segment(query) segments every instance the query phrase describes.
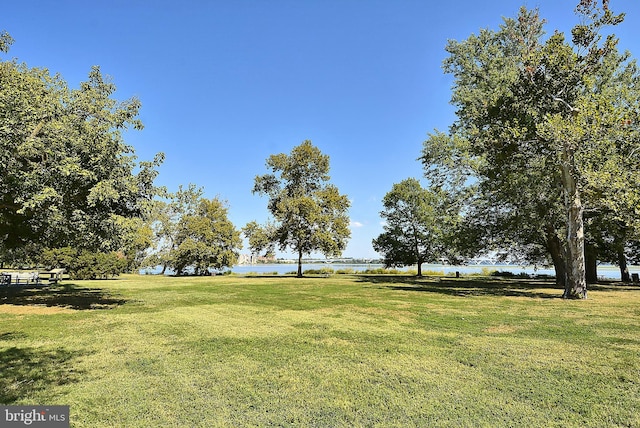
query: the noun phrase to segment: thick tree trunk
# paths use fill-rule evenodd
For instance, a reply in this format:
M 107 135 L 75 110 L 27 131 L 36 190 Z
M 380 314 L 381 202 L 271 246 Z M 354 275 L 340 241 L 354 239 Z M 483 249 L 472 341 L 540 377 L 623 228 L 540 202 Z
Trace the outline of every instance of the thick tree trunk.
M 303 276 L 302 271 L 302 251 L 299 251 L 298 254 L 298 264 L 297 273 L 297 277 L 300 278 Z
M 631 277 L 628 268 L 626 256 L 624 252 L 624 248 L 619 248 L 618 251 L 618 264 L 620 269 L 621 275 L 621 281 L 624 282 L 631 282 Z
M 586 280 L 587 284 L 594 284 L 598 282 L 597 271 L 597 257 L 595 249 L 592 245 L 585 245 L 585 252 L 586 274 Z
M 571 299 L 587 299 L 587 288 L 585 272 L 584 239 L 583 207 L 573 172 L 573 154 L 569 148 L 565 148 L 565 161 L 563 167 L 563 181 L 565 197 L 565 205 L 567 213 L 567 253 L 566 257 L 567 271 L 567 278 L 563 297 Z
M 422 261 L 418 260 L 417 265 L 417 275 L 418 277 L 422 277 Z
M 556 281 L 556 285 L 564 290 L 566 281 L 566 273 L 565 252 L 561 241 L 555 232 L 554 226 L 547 225 L 546 245 L 554 266 Z

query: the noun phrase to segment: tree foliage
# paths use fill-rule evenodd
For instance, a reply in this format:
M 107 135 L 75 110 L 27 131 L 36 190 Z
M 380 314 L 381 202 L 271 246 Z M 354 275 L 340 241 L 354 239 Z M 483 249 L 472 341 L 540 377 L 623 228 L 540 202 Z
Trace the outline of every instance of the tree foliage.
M 282 153 L 270 156 L 266 163 L 271 173 L 255 177 L 253 192 L 269 197 L 268 208 L 274 219 L 269 240 L 277 244 L 281 250 L 289 248 L 298 255 L 298 276 L 302 276 L 302 256 L 316 251 L 328 256 L 338 256 L 346 246 L 347 241 L 350 236 L 348 210 L 350 203 L 346 195 L 341 195 L 336 187 L 329 183 L 329 158 L 308 140 L 293 148 L 289 155 Z
M 143 265 L 152 267 L 161 266 L 163 275 L 172 263 L 173 252 L 177 246 L 178 232 L 178 224 L 182 218 L 187 215 L 192 215 L 195 213 L 198 203 L 202 199 L 203 189 L 193 184 L 189 184 L 185 189 L 181 184 L 177 192 L 171 193 L 164 191 L 162 197 L 154 200 L 149 213 L 148 222 L 153 232 L 152 244 L 149 251 L 146 259 Z
M 584 212 L 608 209 L 633 229 L 639 191 L 637 176 L 638 166 L 628 156 L 637 147 L 638 77 L 635 62 L 617 51 L 615 36 L 609 35 L 603 40 L 600 35 L 603 27 L 620 24 L 624 15 L 614 15 L 606 2 L 582 1 L 576 9 L 583 21 L 573 29 L 570 43 L 561 32 L 556 32 L 544 39 L 543 22 L 536 11 L 521 9 L 517 19 L 507 19 L 498 31 L 484 30 L 462 42 L 450 41 L 446 48 L 450 55 L 445 62 L 445 71 L 454 75 L 452 102 L 457 108 L 457 119 L 448 134 L 436 133 L 425 142 L 422 158 L 427 176 L 436 180 L 448 177 L 472 177 L 476 195 L 468 206 L 468 221 L 489 231 L 483 238 L 487 245 L 516 245 L 531 256 L 544 249 L 554 262 L 558 281 L 565 286 L 565 297 L 586 297 L 584 250 Z
M 216 198 L 212 199 L 200 198 L 193 213 L 189 213 L 181 217 L 177 224 L 175 239 L 175 245 L 170 254 L 171 266 L 178 275 L 182 274 L 188 267 L 192 268 L 196 275 L 207 274 L 212 269 L 219 271 L 226 267 L 231 267 L 236 263 L 239 255 L 238 251 L 242 246 L 239 232 L 227 216 L 228 210 L 224 203 Z
M 275 256 L 275 244 L 273 240 L 275 233 L 275 227 L 271 222 L 263 226 L 254 221 L 250 221 L 242 230 L 242 234 L 248 239 L 249 248 L 253 255 L 271 258 Z
M 428 262 L 437 262 L 442 257 L 446 256 L 452 239 L 451 234 L 457 224 L 457 212 L 447 194 L 442 190 L 422 188 L 418 180 L 411 178 L 394 185 L 385 196 L 383 200 L 384 209 L 380 214 L 385 221 L 384 232 L 372 241 L 375 250 L 383 255 L 385 267 L 414 265 L 418 265 L 418 276 L 422 276 L 422 264 Z
M 146 206 L 156 192 L 153 183 L 163 156 L 159 154 L 152 162 L 137 162 L 132 147 L 124 142 L 123 131 L 130 128 L 141 129 L 143 125 L 138 118 L 140 103 L 135 97 L 121 102 L 113 98 L 117 87 L 101 74 L 99 67 L 93 67 L 79 89 L 70 89 L 60 75 L 50 75 L 47 69 L 30 68 L 15 61 L 0 62 L 0 254 L 5 259 L 13 252 L 30 249 L 35 252 L 48 248 L 71 247 L 104 252 L 120 250 L 131 240 L 126 237 L 137 225 L 127 220 L 142 217 Z M 0 37 L 0 50 L 6 52 L 12 39 L 4 32 Z
M 228 218 L 228 209 L 225 203 L 218 198 L 208 199 L 203 197 L 204 190 L 191 183 L 185 188 L 180 185 L 177 192 L 165 194 L 163 199 L 154 200 L 149 221 L 153 232 L 153 244 L 144 264 L 149 267 L 162 266 L 162 275 L 170 267 L 178 276 L 190 270 L 197 275 L 209 274 L 211 269 L 219 271 L 236 263 L 241 245 L 240 234 Z
M 109 279 L 117 276 L 126 271 L 129 267 L 129 262 L 123 253 L 117 252 L 95 252 L 87 250 L 80 250 L 69 247 L 65 247 L 43 251 L 40 263 L 44 266 L 51 269 L 56 268 L 64 268 L 72 279 L 92 280 L 97 279 Z

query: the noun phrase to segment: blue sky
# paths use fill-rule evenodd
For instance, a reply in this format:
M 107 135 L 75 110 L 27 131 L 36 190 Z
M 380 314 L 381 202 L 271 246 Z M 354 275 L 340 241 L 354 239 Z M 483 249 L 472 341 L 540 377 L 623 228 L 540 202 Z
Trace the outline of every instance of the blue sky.
M 579 0 L 496 0 L 488 1 L 452 0 L 447 2 L 422 0 L 285 0 L 169 1 L 115 0 L 108 1 L 22 0 L 3 3 L 0 28 L 8 31 L 16 40 L 8 56 L 34 67 L 46 67 L 53 73 L 59 72 L 73 88 L 85 79 L 92 65 L 100 65 L 103 73 L 112 76 L 119 100 L 135 96 L 142 101 L 141 117 L 146 129 L 126 134 L 141 159 L 150 160 L 157 151 L 167 154 L 156 183 L 172 189 L 191 183 L 204 187 L 206 196 L 228 200 L 230 219 L 240 228 L 250 220 L 267 220 L 266 199 L 252 194 L 253 177 L 266 172 L 265 161 L 270 154 L 286 152 L 308 138 L 331 158 L 331 180 L 351 201 L 352 238 L 343 256 L 352 257 L 377 257 L 370 243 L 382 230 L 380 215 L 382 198 L 395 182 L 410 177 L 423 177 L 418 157 L 427 134 L 437 128 L 445 131 L 454 118 L 450 98 L 451 78 L 441 73 L 447 39 L 463 40 L 481 28 L 497 28 L 503 16 L 515 16 L 520 6 L 537 7 L 548 21 L 547 30 L 568 30 L 578 21 L 572 10 Z M 621 37 L 621 47 L 639 55 L 640 2 L 633 0 L 611 0 L 611 9 L 628 13 L 625 22 L 614 31 Z

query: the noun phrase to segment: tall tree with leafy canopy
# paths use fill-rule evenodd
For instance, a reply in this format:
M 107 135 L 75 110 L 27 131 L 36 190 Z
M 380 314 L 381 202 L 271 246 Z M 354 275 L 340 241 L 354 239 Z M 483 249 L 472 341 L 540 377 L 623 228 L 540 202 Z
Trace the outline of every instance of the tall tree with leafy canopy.
M 422 277 L 422 264 L 428 262 L 437 262 L 439 258 L 447 255 L 452 232 L 457 225 L 458 213 L 449 196 L 441 190 L 423 188 L 417 179 L 411 178 L 393 185 L 392 189 L 385 196 L 383 200 L 384 209 L 380 214 L 385 221 L 384 232 L 372 241 L 375 250 L 383 255 L 385 267 L 398 266 L 417 265 L 417 275 Z
M 156 168 L 163 160 L 161 153 L 151 162 L 136 162 L 133 148 L 125 143 L 122 131 L 128 128 L 142 129 L 138 116 L 140 101 L 134 98 L 124 101 L 114 100 L 115 86 L 105 78 L 98 67 L 92 67 L 86 82 L 81 83 L 80 88 L 71 90 L 60 76 L 53 76 L 45 69 L 30 68 L 14 61 L 0 62 L 0 252 L 4 258 L 9 253 L 31 248 L 35 253 L 44 248 L 60 248 L 69 246 L 94 251 L 120 250 L 132 241 L 126 236 L 135 225 L 126 219 L 142 218 L 147 203 L 155 193 L 153 182 L 157 174 Z M 11 40 L 5 32 L 0 38 L 0 50 L 6 52 Z
M 281 250 L 289 248 L 298 255 L 297 277 L 302 277 L 302 256 L 318 251 L 326 256 L 338 256 L 345 247 L 350 236 L 348 210 L 350 203 L 346 196 L 340 194 L 336 186 L 329 183 L 329 156 L 325 155 L 308 140 L 298 146 L 294 147 L 289 155 L 283 153 L 272 155 L 267 159 L 266 164 L 271 173 L 255 177 L 253 193 L 269 196 L 268 208 L 274 219 L 270 240 L 278 245 Z
M 471 165 L 481 199 L 491 201 L 500 217 L 511 217 L 526 211 L 535 231 L 546 240 L 558 274 L 563 274 L 564 296 L 568 298 L 586 298 L 583 213 L 611 203 L 616 193 L 632 194 L 627 200 L 637 200 L 639 189 L 616 179 L 605 187 L 598 177 L 617 177 L 626 168 L 625 176 L 639 168 L 623 157 L 638 141 L 636 122 L 637 112 L 637 85 L 625 86 L 623 80 L 636 82 L 638 74 L 630 55 L 617 53 L 615 36 L 610 35 L 603 41 L 599 34 L 604 27 L 621 23 L 624 15 L 613 15 L 606 2 L 582 0 L 576 9 L 583 21 L 573 29 L 571 43 L 558 31 L 544 41 L 543 22 L 536 11 L 521 10 L 517 19 L 507 19 L 499 31 L 484 30 L 462 42 L 451 41 L 446 48 L 450 55 L 445 62 L 445 70 L 455 76 L 452 103 L 457 106 L 457 120 L 446 137 L 437 134 L 425 142 L 422 158 L 428 174 L 442 164 L 452 170 L 458 168 L 450 161 L 454 155 L 467 159 L 462 165 Z M 629 212 L 629 208 L 618 203 L 617 210 Z M 558 224 L 559 211 L 565 220 Z

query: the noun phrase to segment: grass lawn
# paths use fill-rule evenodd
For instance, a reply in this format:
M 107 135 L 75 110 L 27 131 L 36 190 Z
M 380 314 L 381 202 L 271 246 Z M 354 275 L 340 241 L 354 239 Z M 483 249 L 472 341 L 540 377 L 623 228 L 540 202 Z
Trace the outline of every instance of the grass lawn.
M 326 278 L 234 277 L 178 278 L 128 275 L 114 281 L 66 281 L 64 286 L 34 290 L 0 290 L 0 404 L 70 404 L 72 427 L 86 427 L 347 426 L 478 426 L 574 427 L 640 426 L 640 287 L 615 285 L 592 287 L 587 301 L 565 301 L 551 282 L 515 279 L 460 279 L 338 275 Z

